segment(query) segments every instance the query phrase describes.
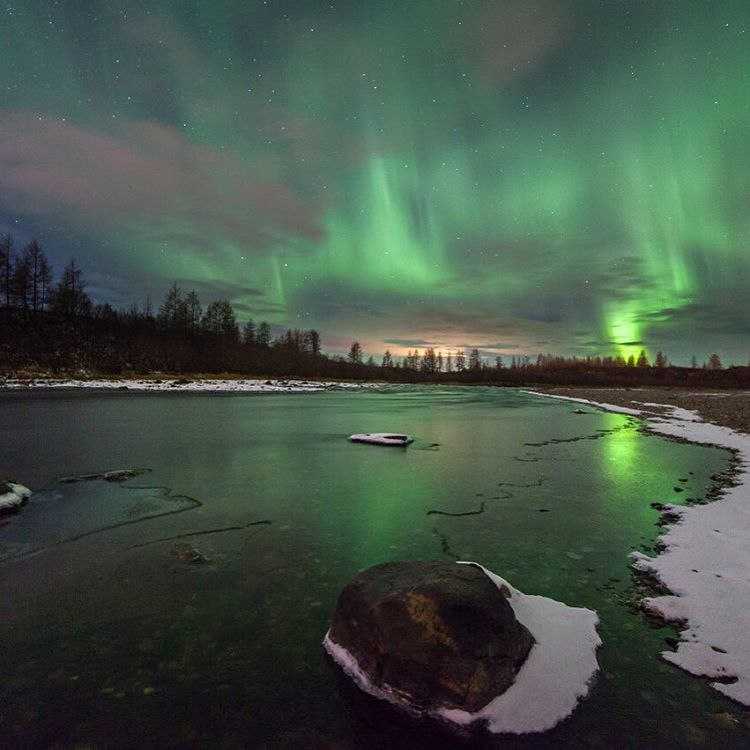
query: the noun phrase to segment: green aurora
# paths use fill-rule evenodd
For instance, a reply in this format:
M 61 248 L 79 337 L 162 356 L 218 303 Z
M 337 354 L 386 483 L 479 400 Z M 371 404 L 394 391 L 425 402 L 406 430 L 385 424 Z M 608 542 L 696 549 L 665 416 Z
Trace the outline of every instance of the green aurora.
M 750 6 L 746 1 L 564 2 L 453 2 L 129 2 L 126 9 L 98 2 L 11 2 L 0 20 L 0 230 L 40 238 L 58 266 L 73 253 L 86 268 L 94 296 L 124 305 L 161 294 L 172 280 L 197 289 L 204 301 L 229 296 L 241 317 L 321 330 L 326 348 L 339 352 L 356 336 L 372 354 L 421 346 L 478 346 L 489 356 L 550 352 L 583 354 L 665 350 L 678 363 L 717 349 L 725 359 L 745 364 L 750 348 Z

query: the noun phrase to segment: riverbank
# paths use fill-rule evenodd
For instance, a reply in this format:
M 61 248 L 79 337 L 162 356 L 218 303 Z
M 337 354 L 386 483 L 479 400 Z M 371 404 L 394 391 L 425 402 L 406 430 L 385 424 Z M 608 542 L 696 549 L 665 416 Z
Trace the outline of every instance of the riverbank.
M 669 416 L 672 407 L 696 412 L 704 422 L 719 425 L 750 434 L 750 391 L 702 391 L 674 388 L 641 387 L 637 388 L 593 388 L 560 386 L 556 387 L 542 386 L 529 389 L 540 393 L 581 399 L 602 404 L 611 404 L 655 415 Z
M 660 503 L 666 531 L 658 538 L 659 554 L 652 558 L 638 551 L 631 554 L 634 569 L 653 577 L 671 593 L 647 598 L 642 602 L 643 609 L 680 628 L 680 639 L 675 650 L 662 652 L 663 659 L 694 675 L 709 679 L 711 687 L 745 706 L 750 706 L 750 618 L 746 610 L 750 595 L 750 435 L 748 431 L 748 394 L 675 393 L 670 389 L 593 389 L 557 388 L 536 391 L 540 396 L 561 399 L 640 416 L 650 432 L 686 441 L 722 447 L 733 452 L 737 460 L 737 468 L 730 485 L 721 489 L 720 498 L 705 504 L 681 506 Z
M 49 377 L 11 378 L 0 380 L 0 390 L 49 389 L 77 389 L 168 392 L 227 392 L 272 393 L 287 392 L 292 393 L 319 392 L 333 390 L 357 390 L 378 388 L 383 384 L 368 382 L 335 381 L 288 379 L 243 378 L 236 376 L 207 377 L 197 375 L 189 377 L 179 376 L 174 377 L 158 376 L 139 378 L 53 378 Z

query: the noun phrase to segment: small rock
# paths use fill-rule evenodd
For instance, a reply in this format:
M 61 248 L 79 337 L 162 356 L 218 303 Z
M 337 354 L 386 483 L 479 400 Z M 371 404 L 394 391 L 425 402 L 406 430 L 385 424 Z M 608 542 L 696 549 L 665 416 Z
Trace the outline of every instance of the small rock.
M 204 564 L 208 562 L 208 560 L 198 549 L 187 543 L 179 542 L 172 547 L 172 553 L 178 560 L 192 564 Z
M 733 728 L 738 726 L 740 722 L 735 716 L 727 712 L 722 712 L 720 713 L 715 713 L 711 715 L 712 719 L 718 724 L 727 728 Z

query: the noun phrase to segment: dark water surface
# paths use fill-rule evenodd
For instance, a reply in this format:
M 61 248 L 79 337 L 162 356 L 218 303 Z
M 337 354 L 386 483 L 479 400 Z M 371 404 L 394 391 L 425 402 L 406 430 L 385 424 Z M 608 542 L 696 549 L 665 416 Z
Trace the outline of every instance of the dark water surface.
M 476 559 L 523 590 L 599 611 L 602 671 L 591 693 L 569 720 L 544 736 L 496 740 L 501 747 L 750 747 L 747 712 L 657 657 L 673 630 L 652 626 L 630 604 L 634 589 L 626 555 L 635 548 L 650 551 L 658 531 L 651 501 L 676 502 L 705 495 L 711 475 L 728 467 L 726 451 L 682 444 L 639 433 L 637 422 L 623 415 L 595 412 L 574 416 L 571 404 L 527 396 L 517 391 L 479 388 L 404 388 L 378 392 L 260 395 L 158 394 L 58 392 L 0 393 L 0 471 L 38 491 L 27 506 L 0 527 L 0 743 L 4 746 L 178 746 L 359 748 L 439 746 L 410 732 L 390 715 L 367 710 L 324 657 L 320 645 L 339 591 L 359 569 L 388 559 Z M 408 450 L 349 444 L 347 435 L 367 430 L 413 433 L 417 440 Z M 138 466 L 151 471 L 119 485 L 98 480 L 60 485 L 59 477 Z M 180 557 L 188 542 L 209 561 L 196 565 Z M 431 510 L 459 513 L 483 508 L 485 512 L 461 518 L 427 513 Z

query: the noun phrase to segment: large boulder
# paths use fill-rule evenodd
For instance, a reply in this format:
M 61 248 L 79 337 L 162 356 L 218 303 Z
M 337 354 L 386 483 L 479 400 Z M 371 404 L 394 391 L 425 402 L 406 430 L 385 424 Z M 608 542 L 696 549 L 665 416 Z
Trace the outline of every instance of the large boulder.
M 497 585 L 477 566 L 431 560 L 427 562 L 394 562 L 377 565 L 358 574 L 340 594 L 326 642 L 327 650 L 346 670 L 359 670 L 376 691 L 393 695 L 398 702 L 419 711 L 431 712 L 443 708 L 476 712 L 510 687 L 534 643 L 532 635 L 517 619 L 507 599 L 508 592 Z

